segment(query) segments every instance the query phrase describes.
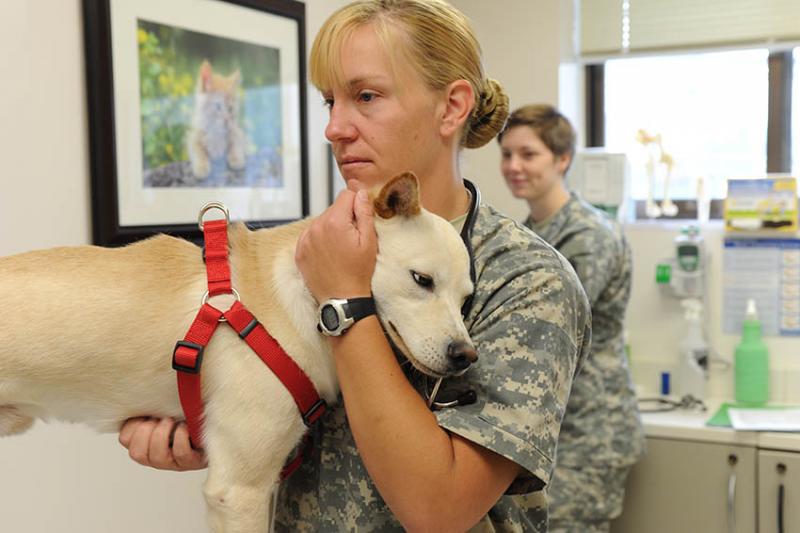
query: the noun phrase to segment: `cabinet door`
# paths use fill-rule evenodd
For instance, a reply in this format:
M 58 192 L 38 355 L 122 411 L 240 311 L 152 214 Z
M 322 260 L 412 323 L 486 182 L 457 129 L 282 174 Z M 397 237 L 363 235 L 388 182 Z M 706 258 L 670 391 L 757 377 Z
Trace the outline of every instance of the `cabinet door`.
M 760 450 L 758 458 L 758 499 L 759 533 L 800 533 L 800 476 L 800 453 L 783 452 L 767 450 Z
M 632 470 L 628 479 L 622 515 L 612 525 L 612 533 L 752 533 L 756 531 L 756 449 L 752 447 L 658 438 L 647 438 L 647 455 Z

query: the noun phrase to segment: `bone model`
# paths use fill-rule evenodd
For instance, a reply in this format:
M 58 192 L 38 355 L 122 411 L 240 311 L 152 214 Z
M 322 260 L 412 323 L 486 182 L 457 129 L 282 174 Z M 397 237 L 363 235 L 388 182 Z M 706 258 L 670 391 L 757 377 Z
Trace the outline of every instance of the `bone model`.
M 674 160 L 671 155 L 665 152 L 662 145 L 661 134 L 652 135 L 642 129 L 638 129 L 635 139 L 647 149 L 648 159 L 646 165 L 648 176 L 648 194 L 646 204 L 646 215 L 650 218 L 656 218 L 663 215 L 671 218 L 677 214 L 678 208 L 671 200 L 669 196 L 669 182 L 674 166 Z M 660 208 L 654 199 L 654 193 L 657 169 L 661 165 L 665 166 L 663 199 Z

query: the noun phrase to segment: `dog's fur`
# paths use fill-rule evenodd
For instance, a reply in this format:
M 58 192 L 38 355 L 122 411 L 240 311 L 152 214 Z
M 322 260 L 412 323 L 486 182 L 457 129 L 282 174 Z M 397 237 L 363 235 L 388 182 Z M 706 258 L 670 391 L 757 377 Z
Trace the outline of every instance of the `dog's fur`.
M 123 248 L 109 249 L 90 246 L 51 249 L 0 258 L 0 287 L 7 309 L 0 326 L 0 436 L 23 432 L 38 418 L 83 422 L 101 431 L 116 432 L 125 419 L 143 415 L 183 418 L 170 357 L 176 340 L 182 339 L 197 311 L 207 282 L 199 248 L 189 242 L 162 235 Z M 291 397 L 280 382 L 229 326 L 220 326 L 207 348 L 201 375 L 205 408 L 205 449 L 210 465 L 204 490 L 212 526 L 216 532 L 254 532 L 267 530 L 267 498 L 288 456 L 307 430 Z M 372 195 L 379 250 L 372 286 L 380 319 L 389 337 L 421 372 L 443 376 L 462 370 L 447 355 L 453 343 L 471 343 L 460 316 L 460 306 L 471 290 L 468 253 L 451 224 L 419 207 L 418 182 L 412 174 L 398 176 Z M 255 232 L 236 224 L 229 229 L 232 278 L 243 302 L 311 378 L 321 396 L 329 402 L 335 402 L 338 391 L 330 347 L 316 328 L 316 305 L 294 263 L 295 242 L 310 220 Z M 421 287 L 410 272 L 428 274 L 435 280 L 432 288 Z

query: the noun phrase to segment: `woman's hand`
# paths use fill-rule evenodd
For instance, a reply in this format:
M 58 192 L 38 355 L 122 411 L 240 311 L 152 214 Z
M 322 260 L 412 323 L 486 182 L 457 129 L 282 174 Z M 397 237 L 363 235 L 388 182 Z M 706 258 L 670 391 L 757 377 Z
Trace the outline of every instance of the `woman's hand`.
M 374 228 L 373 209 L 366 190 L 353 191 L 349 189 L 341 192 L 332 206 L 315 219 L 299 238 L 295 252 L 295 260 L 308 288 L 319 303 L 331 298 L 349 298 L 371 295 L 371 279 L 374 271 L 377 252 L 377 239 Z
M 120 431 L 119 441 L 129 452 L 130 457 L 136 462 L 143 465 L 162 470 L 186 471 L 203 469 L 207 466 L 207 459 L 203 453 L 191 447 L 188 430 L 185 422 L 176 422 L 170 418 L 159 419 L 145 418 L 134 418 L 126 420 Z

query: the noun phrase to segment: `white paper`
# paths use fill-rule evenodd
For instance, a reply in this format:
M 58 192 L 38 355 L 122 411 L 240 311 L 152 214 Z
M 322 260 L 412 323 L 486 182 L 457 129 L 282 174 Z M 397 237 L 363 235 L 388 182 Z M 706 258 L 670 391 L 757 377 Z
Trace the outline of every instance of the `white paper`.
M 765 431 L 800 431 L 800 408 L 774 409 L 740 408 L 730 408 L 728 412 L 732 427 L 738 430 Z

